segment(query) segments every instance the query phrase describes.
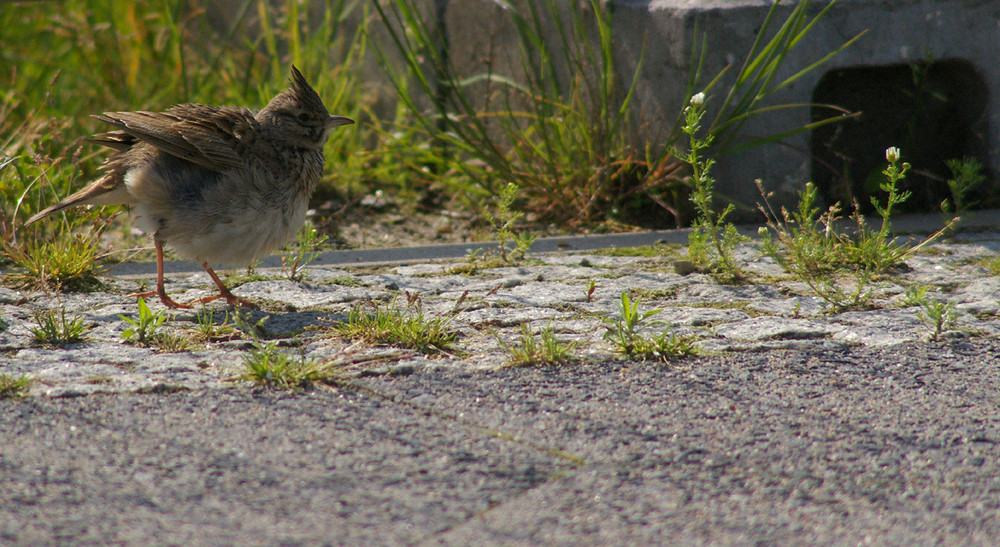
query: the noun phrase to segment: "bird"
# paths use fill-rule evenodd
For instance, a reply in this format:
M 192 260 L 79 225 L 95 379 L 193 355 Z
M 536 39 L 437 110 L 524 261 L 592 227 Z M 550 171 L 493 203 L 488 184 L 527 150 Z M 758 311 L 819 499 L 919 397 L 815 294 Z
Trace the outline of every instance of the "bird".
M 169 297 L 164 286 L 163 258 L 165 245 L 181 258 L 199 263 L 217 286 L 220 294 L 196 300 L 190 304 L 225 298 L 233 306 L 253 306 L 230 291 L 212 268 L 241 268 L 287 243 L 304 224 L 308 203 L 324 171 L 324 146 L 333 128 L 354 123 L 350 117 L 331 115 L 316 92 L 293 64 L 288 88 L 280 92 L 262 109 L 189 103 L 179 104 L 164 111 L 108 112 L 93 117 L 117 129 L 90 137 L 91 141 L 117 151 L 100 166 L 101 176 L 77 192 L 27 219 L 26 225 L 73 206 L 127 205 L 139 228 L 154 239 L 157 271 L 156 290 L 131 296 L 157 296 L 168 309 L 192 308 Z

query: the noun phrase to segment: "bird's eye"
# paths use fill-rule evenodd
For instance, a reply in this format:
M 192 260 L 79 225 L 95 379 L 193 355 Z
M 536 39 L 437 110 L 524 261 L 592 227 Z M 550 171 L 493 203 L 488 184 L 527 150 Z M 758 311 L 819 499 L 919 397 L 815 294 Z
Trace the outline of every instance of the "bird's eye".
M 309 121 L 310 117 L 308 113 L 302 112 L 304 113 L 300 113 L 297 117 L 299 121 L 304 123 L 305 122 Z

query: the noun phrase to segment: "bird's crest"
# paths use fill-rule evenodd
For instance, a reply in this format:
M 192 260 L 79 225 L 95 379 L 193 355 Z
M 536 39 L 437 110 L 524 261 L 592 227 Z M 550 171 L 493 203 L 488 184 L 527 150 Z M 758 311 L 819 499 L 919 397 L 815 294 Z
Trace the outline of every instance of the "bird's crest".
M 291 68 L 291 87 L 290 89 L 294 99 L 302 106 L 310 110 L 323 113 L 328 114 L 327 110 L 318 94 L 306 80 L 299 70 L 293 65 Z

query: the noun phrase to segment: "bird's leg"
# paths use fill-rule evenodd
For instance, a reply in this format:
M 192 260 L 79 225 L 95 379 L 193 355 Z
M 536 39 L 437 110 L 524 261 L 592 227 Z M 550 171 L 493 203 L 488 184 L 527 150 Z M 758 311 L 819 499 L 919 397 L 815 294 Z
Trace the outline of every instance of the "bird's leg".
M 192 303 L 207 303 L 221 298 L 225 298 L 229 304 L 235 306 L 248 307 L 252 309 L 258 309 L 255 305 L 250 302 L 235 295 L 227 288 L 223 282 L 217 275 L 207 262 L 203 262 L 202 266 L 218 287 L 220 294 L 214 296 L 202 298 L 193 301 Z
M 167 294 L 165 290 L 163 260 L 163 245 L 161 241 L 154 236 L 154 242 L 156 251 L 157 265 L 157 279 L 156 290 L 128 295 L 134 297 L 148 297 L 155 294 L 166 307 L 173 309 L 191 309 L 192 306 L 178 303 L 170 298 Z

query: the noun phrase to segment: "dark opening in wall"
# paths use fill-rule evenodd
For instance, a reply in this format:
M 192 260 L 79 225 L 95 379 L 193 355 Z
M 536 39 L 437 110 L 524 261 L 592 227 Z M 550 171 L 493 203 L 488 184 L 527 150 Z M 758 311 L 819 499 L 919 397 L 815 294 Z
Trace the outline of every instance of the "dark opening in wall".
M 815 88 L 813 98 L 814 105 L 836 105 L 860 113 L 858 117 L 818 128 L 811 134 L 812 179 L 830 203 L 840 201 L 846 211 L 854 210 L 850 203 L 856 199 L 865 214 L 873 212 L 870 196 L 885 198 L 878 185 L 884 180 L 885 150 L 892 145 L 900 148 L 903 160 L 913 165 L 902 188 L 912 192 L 912 196 L 900 211 L 940 211 L 942 201 L 952 197 L 947 182 L 953 175 L 945 161 L 973 157 L 981 163 L 986 180 L 972 189 L 965 201 L 973 207 L 997 206 L 997 198 L 991 167 L 988 163 L 987 88 L 972 66 L 966 62 L 949 60 L 923 63 L 837 69 L 824 75 Z M 814 121 L 830 117 L 831 109 L 813 105 L 812 116 Z

